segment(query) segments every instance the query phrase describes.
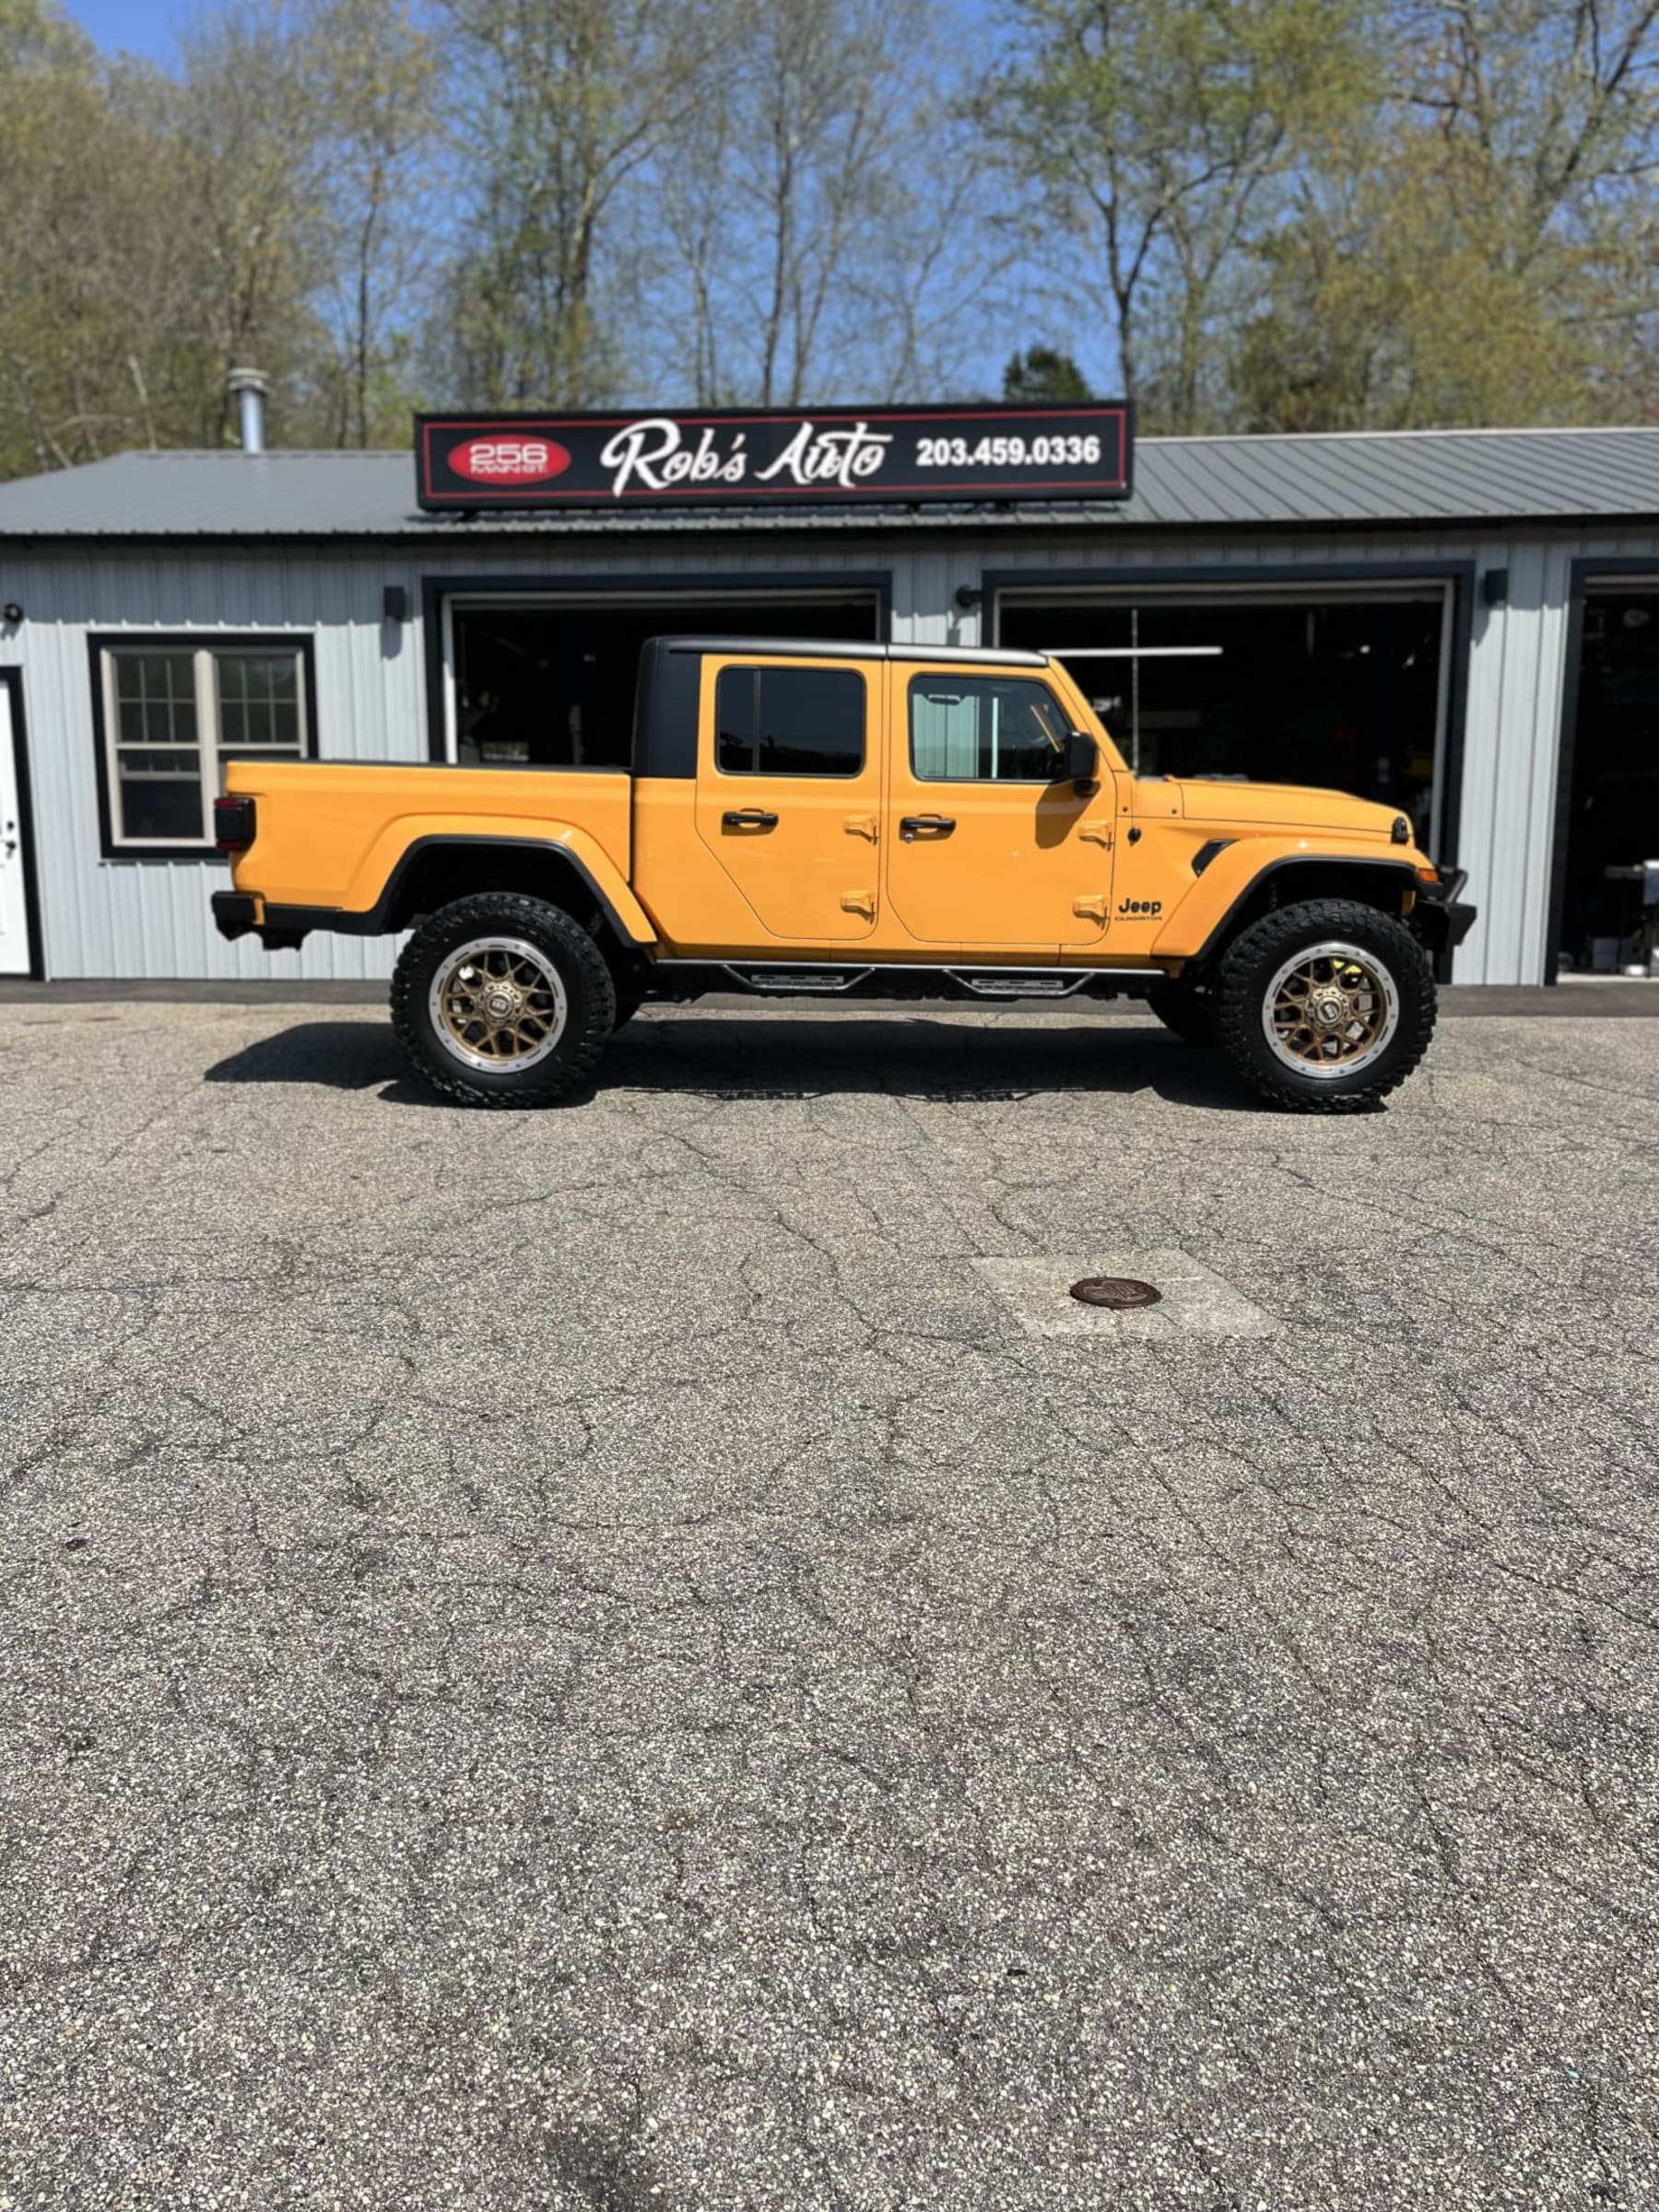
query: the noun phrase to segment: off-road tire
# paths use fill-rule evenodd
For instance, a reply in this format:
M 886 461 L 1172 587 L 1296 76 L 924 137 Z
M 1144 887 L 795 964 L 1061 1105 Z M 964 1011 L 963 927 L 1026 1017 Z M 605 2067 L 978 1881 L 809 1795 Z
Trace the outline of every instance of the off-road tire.
M 1399 919 L 1355 900 L 1327 899 L 1310 900 L 1272 912 L 1244 930 L 1227 950 L 1220 966 L 1216 994 L 1216 1038 L 1233 1072 L 1261 1097 L 1283 1110 L 1328 1114 L 1366 1111 L 1394 1090 L 1418 1066 L 1433 1036 L 1436 1016 L 1436 992 L 1432 969 L 1421 945 Z M 1266 1038 L 1264 1008 L 1275 979 L 1298 953 L 1327 944 L 1347 945 L 1375 962 L 1395 992 L 1396 1008 L 1392 1030 L 1363 1066 L 1326 1075 L 1293 1068 Z
M 1147 993 L 1147 1006 L 1161 1023 L 1184 1043 L 1204 1049 L 1215 1045 L 1215 1003 L 1212 996 L 1198 992 L 1194 986 L 1181 982 L 1168 982 L 1154 986 Z
M 398 960 L 390 990 L 393 1027 L 422 1077 L 451 1097 L 469 1105 L 490 1108 L 540 1107 L 551 1104 L 586 1081 L 616 1024 L 617 1004 L 611 971 L 594 938 L 561 909 L 528 896 L 502 892 L 467 896 L 435 912 L 414 932 Z M 434 1023 L 431 1001 L 437 982 L 459 950 L 472 943 L 496 939 L 533 947 L 563 991 L 564 1017 L 555 1041 L 527 1067 L 475 1068 L 465 1064 Z

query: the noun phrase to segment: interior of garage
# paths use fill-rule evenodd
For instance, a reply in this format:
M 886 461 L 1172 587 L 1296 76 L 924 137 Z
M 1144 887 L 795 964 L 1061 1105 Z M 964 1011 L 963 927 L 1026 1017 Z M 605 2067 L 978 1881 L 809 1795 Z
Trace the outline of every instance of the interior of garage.
M 1382 593 L 1193 591 L 1152 594 L 1004 591 L 997 595 L 1000 643 L 1069 653 L 1068 663 L 1132 764 L 1142 773 L 1217 776 L 1339 788 L 1405 812 L 1425 842 L 1432 836 L 1437 749 L 1444 717 L 1447 589 L 1431 582 Z
M 1561 966 L 1604 973 L 1649 962 L 1659 940 L 1659 912 L 1643 902 L 1650 878 L 1643 864 L 1659 858 L 1659 580 L 1636 586 L 1590 586 L 1585 599 L 1567 797 L 1564 882 L 1559 951 Z
M 455 755 L 463 762 L 545 766 L 626 766 L 630 755 L 633 698 L 641 648 L 649 638 L 665 633 L 750 635 L 876 641 L 882 634 L 884 609 L 875 589 L 835 594 L 702 595 L 685 593 L 629 596 L 457 598 L 450 604 Z

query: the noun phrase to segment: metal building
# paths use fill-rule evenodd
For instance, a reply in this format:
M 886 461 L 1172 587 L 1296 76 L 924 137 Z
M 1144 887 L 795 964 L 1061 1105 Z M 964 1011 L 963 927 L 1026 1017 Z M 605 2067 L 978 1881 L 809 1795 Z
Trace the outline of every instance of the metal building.
M 1659 429 L 1143 440 L 1128 500 L 665 512 L 422 513 L 408 453 L 143 453 L 0 487 L 0 971 L 66 978 L 375 975 L 390 969 L 389 944 L 320 933 L 297 955 L 222 943 L 209 923 L 208 893 L 227 880 L 206 828 L 220 755 L 248 746 L 344 759 L 624 759 L 638 644 L 658 628 L 1038 645 L 1070 653 L 1119 742 L 1146 772 L 1229 773 L 1342 785 L 1408 809 L 1441 863 L 1466 867 L 1480 918 L 1456 958 L 1455 981 L 1529 983 L 1618 957 L 1629 870 L 1659 849 Z

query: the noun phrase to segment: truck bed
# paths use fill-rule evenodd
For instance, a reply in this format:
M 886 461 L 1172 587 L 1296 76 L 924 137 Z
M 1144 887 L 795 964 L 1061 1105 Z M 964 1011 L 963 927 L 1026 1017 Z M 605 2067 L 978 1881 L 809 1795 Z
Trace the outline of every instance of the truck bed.
M 631 776 L 626 770 L 530 769 L 387 763 L 382 764 L 241 760 L 228 765 L 227 794 L 255 798 L 257 834 L 246 858 L 250 883 L 271 903 L 362 912 L 374 904 L 396 859 L 417 837 L 525 837 L 526 828 L 545 818 L 551 839 L 576 829 L 593 838 L 626 878 L 631 869 Z

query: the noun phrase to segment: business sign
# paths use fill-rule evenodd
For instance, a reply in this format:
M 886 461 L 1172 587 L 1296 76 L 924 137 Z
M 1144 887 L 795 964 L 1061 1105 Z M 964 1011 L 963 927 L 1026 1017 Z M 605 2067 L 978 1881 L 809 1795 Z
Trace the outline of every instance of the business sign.
M 1132 418 L 1127 403 L 1065 404 L 1015 407 L 821 409 L 783 413 L 729 410 L 665 413 L 479 416 L 420 415 L 416 418 L 418 499 L 428 511 L 519 508 L 886 503 L 1127 498 L 1131 488 Z

